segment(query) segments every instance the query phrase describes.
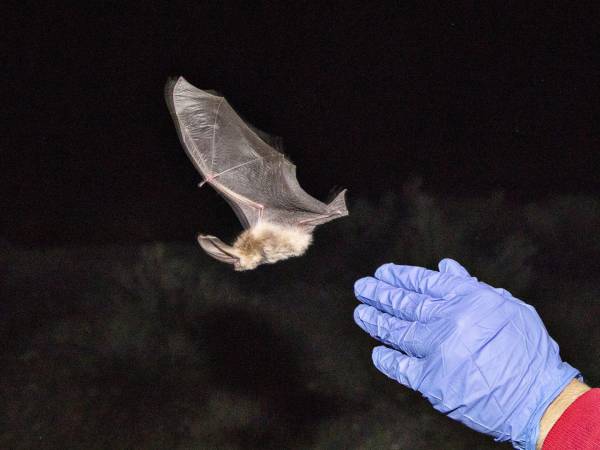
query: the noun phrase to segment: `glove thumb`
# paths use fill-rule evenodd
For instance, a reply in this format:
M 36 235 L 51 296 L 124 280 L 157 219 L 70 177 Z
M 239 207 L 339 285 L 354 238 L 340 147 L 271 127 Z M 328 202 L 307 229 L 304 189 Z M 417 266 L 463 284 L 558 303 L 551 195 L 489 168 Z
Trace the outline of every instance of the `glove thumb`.
M 466 269 L 456 261 L 452 259 L 448 258 L 444 258 L 439 262 L 438 267 L 440 272 L 444 273 L 448 273 L 452 275 L 464 278 L 472 278 Z
M 372 354 L 372 359 L 376 368 L 388 377 L 393 379 L 405 386 L 415 390 L 418 385 L 417 380 L 421 371 L 421 361 L 417 358 L 411 357 L 397 351 L 384 346 L 378 346 L 373 349 Z

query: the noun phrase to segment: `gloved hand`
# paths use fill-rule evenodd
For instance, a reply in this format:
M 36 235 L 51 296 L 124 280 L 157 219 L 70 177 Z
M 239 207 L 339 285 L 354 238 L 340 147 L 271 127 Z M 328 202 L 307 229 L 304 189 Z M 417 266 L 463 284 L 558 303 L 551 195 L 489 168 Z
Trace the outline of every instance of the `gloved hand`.
M 372 354 L 373 363 L 380 371 L 404 385 L 422 393 L 437 410 L 477 431 L 491 435 L 498 441 L 511 440 L 515 448 L 530 450 L 535 449 L 541 418 L 546 408 L 573 378 L 580 376 L 579 372 L 560 358 L 558 345 L 548 334 L 539 316 L 533 307 L 515 298 L 507 290 L 494 288 L 473 278 L 456 260 L 444 259 L 439 264 L 439 272 L 418 267 L 387 264 L 380 267 L 373 277 L 360 278 L 355 285 L 355 295 L 363 304 L 355 308 L 354 319 L 359 326 L 387 346 L 375 347 Z

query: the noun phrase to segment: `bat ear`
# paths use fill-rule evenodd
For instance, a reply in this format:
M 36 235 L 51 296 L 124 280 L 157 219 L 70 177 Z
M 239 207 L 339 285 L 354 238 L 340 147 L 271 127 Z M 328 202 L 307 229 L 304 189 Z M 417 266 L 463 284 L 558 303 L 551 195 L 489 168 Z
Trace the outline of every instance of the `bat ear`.
M 226 244 L 216 237 L 208 235 L 199 235 L 197 239 L 199 244 L 206 253 L 217 260 L 237 266 L 240 260 L 236 250 L 232 247 Z

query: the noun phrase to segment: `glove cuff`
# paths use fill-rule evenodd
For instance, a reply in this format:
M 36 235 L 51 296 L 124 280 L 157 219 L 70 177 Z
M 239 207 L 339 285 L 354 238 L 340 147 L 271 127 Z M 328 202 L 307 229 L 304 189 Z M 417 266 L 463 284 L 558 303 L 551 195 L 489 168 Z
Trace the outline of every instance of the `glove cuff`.
M 535 450 L 540 430 L 540 421 L 547 408 L 574 378 L 581 378 L 581 373 L 566 362 L 562 362 L 561 366 L 559 382 L 554 390 L 547 396 L 545 400 L 536 407 L 529 420 L 527 425 L 517 440 L 512 441 L 514 448 L 521 450 Z

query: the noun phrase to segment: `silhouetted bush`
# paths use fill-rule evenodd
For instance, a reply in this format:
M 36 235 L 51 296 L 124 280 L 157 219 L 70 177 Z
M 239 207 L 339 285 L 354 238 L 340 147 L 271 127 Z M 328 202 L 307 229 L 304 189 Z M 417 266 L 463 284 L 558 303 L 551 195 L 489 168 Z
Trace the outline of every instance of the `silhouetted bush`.
M 600 253 L 600 200 L 588 197 L 559 197 L 531 205 L 515 204 L 500 194 L 469 199 L 435 197 L 424 192 L 417 182 L 409 184 L 401 195 L 386 195 L 376 202 L 359 199 L 351 202 L 351 216 L 320 228 L 308 255 L 241 274 L 206 257 L 193 243 L 158 243 L 149 245 L 30 250 L 3 247 L 1 261 L 3 351 L 0 384 L 4 407 L 1 448 L 315 448 L 466 449 L 503 448 L 436 413 L 423 398 L 380 375 L 371 365 L 370 350 L 374 343 L 352 323 L 353 282 L 388 261 L 434 267 L 442 257 L 454 257 L 485 282 L 503 287 L 536 306 L 567 360 L 582 370 L 590 384 L 600 383 L 600 285 L 595 260 Z

